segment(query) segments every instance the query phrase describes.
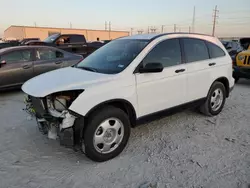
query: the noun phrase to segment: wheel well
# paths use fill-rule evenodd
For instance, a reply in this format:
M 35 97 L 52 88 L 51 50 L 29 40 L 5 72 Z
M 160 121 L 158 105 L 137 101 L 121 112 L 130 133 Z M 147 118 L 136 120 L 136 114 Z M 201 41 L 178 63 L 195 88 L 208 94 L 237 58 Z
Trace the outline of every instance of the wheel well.
M 222 77 L 217 79 L 216 78 L 215 82 L 218 81 L 216 82 L 220 82 L 225 86 L 226 92 L 226 97 L 229 97 L 230 90 L 229 86 L 229 82 L 227 78 L 226 77 Z
M 125 100 L 121 99 L 116 99 L 118 100 L 113 100 L 104 102 L 100 104 L 99 104 L 90 110 L 86 115 L 87 119 L 91 113 L 92 114 L 95 111 L 108 105 L 109 106 L 113 106 L 117 108 L 119 108 L 125 112 L 128 116 L 132 127 L 134 127 L 136 124 L 136 113 L 134 108 L 131 103 Z

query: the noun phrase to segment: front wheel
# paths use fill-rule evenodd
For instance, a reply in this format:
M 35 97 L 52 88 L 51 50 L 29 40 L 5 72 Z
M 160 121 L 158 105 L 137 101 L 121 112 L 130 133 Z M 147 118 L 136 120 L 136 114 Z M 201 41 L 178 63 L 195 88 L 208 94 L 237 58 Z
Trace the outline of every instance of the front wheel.
M 215 82 L 211 87 L 206 100 L 204 104 L 200 107 L 200 111 L 204 114 L 210 116 L 214 116 L 219 114 L 222 110 L 224 106 L 226 98 L 226 90 L 224 85 L 220 82 Z
M 93 113 L 89 118 L 87 126 L 84 132 L 84 141 L 83 143 L 86 156 L 95 161 L 101 162 L 106 161 L 115 157 L 121 153 L 125 147 L 128 141 L 130 134 L 130 123 L 127 114 L 122 110 L 118 108 L 111 106 L 107 106 Z

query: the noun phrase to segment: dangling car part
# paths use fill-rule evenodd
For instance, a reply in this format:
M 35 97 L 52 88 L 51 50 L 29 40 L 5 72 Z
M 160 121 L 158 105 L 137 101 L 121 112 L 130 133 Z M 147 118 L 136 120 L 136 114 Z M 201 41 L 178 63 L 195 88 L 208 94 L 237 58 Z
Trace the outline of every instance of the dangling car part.
M 30 115 L 35 116 L 38 126 L 39 130 L 44 134 L 48 134 L 48 138 L 55 139 L 59 138 L 61 144 L 67 146 L 74 146 L 75 142 L 73 127 L 76 117 L 76 116 L 69 113 L 68 107 L 76 98 L 83 90 L 74 90 L 76 91 L 64 92 L 60 92 L 52 94 L 42 98 L 37 97 L 29 96 L 25 99 L 26 107 L 25 109 Z

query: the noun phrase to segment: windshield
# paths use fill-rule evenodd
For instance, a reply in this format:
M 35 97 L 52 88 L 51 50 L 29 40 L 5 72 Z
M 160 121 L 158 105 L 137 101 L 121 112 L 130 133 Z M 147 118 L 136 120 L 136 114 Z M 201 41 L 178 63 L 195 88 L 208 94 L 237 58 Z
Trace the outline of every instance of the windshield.
M 51 43 L 54 41 L 55 41 L 55 40 L 58 36 L 60 34 L 56 34 L 52 35 L 48 37 L 45 39 L 44 38 L 44 42 Z
M 125 39 L 124 39 L 120 40 L 116 40 L 109 43 L 104 46 L 92 54 L 82 61 L 75 67 L 80 68 L 81 68 L 92 71 L 108 74 L 115 74 L 120 72 L 124 70 L 135 58 L 143 49 L 148 43 L 148 40 Z

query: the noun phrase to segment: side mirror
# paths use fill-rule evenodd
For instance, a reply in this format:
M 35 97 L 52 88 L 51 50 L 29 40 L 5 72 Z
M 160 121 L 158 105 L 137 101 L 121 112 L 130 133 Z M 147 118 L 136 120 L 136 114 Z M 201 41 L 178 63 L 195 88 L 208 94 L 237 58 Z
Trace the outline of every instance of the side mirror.
M 229 50 L 233 48 L 231 46 L 227 46 L 226 49 Z
M 139 68 L 139 72 L 142 73 L 153 73 L 162 72 L 163 70 L 163 65 L 160 63 L 148 63 L 144 66 L 146 67 L 143 67 Z

